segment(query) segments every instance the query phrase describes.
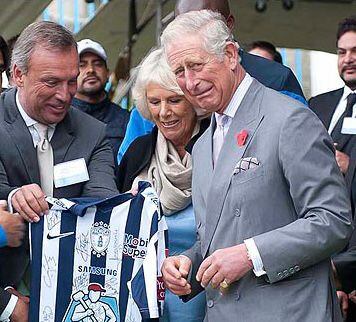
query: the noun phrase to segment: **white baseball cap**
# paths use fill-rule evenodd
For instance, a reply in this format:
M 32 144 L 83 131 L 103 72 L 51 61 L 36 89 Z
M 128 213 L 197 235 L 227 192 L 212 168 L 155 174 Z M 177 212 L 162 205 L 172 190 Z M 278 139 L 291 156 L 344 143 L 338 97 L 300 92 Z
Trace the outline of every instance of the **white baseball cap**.
M 86 52 L 90 52 L 96 54 L 106 62 L 107 60 L 107 56 L 105 51 L 103 47 L 98 43 L 90 39 L 83 39 L 77 43 L 78 47 L 78 54 L 80 55 Z

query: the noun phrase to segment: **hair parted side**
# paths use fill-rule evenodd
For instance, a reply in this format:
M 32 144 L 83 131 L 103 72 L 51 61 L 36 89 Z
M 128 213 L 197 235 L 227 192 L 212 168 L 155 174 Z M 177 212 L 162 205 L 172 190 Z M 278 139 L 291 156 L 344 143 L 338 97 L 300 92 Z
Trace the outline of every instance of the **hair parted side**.
M 209 53 L 218 56 L 221 60 L 224 54 L 226 45 L 228 41 L 233 41 L 233 37 L 232 33 L 226 24 L 225 18 L 220 13 L 209 10 L 202 10 L 198 11 L 191 11 L 177 16 L 167 27 L 163 32 L 161 39 L 161 43 L 165 51 L 169 45 L 192 35 L 196 35 L 201 37 L 204 49 Z
M 40 22 L 35 22 L 26 27 L 20 35 L 16 42 L 12 53 L 11 62 L 11 71 L 15 64 L 25 75 L 28 71 L 29 63 L 33 52 L 38 45 L 49 50 L 60 50 L 64 51 L 73 48 L 77 48 L 76 42 L 71 32 L 64 27 L 53 22 L 45 21 L 38 21 Z
M 177 83 L 175 77 L 168 64 L 163 53 L 162 49 L 155 49 L 146 56 L 138 67 L 136 68 L 137 76 L 132 92 L 133 99 L 141 115 L 147 119 L 152 120 L 151 114 L 148 108 L 146 90 L 147 86 L 152 83 L 162 86 L 165 89 L 176 93 L 179 95 L 184 95 Z

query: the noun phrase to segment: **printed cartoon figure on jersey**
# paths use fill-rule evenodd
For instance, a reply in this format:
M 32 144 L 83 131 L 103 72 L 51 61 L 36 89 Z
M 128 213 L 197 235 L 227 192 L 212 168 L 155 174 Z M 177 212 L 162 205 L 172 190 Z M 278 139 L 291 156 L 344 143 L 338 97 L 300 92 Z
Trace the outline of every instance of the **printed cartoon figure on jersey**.
M 64 322 L 119 322 L 120 321 L 116 299 L 112 297 L 104 296 L 104 294 L 106 291 L 100 284 L 96 283 L 91 283 L 88 287 L 88 293 L 86 294 L 82 291 L 78 291 L 72 294 L 72 300 L 63 321 Z

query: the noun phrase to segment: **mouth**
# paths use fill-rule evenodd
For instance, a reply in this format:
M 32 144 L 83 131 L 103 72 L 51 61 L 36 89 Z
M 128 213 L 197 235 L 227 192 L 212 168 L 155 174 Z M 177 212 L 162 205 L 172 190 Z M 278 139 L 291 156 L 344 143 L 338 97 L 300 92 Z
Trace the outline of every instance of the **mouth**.
M 347 66 L 343 68 L 343 72 L 349 73 L 353 73 L 356 72 L 356 65 L 351 65 L 353 66 Z
M 90 76 L 92 77 L 88 77 L 84 79 L 84 82 L 96 82 L 100 80 L 96 77 Z
M 179 122 L 179 120 L 175 120 L 171 121 L 167 121 L 165 122 L 161 121 L 161 123 L 163 127 L 168 129 L 176 126 Z
M 213 88 L 214 87 L 211 87 L 207 89 L 202 92 L 201 92 L 198 94 L 194 96 L 198 99 L 201 99 L 205 97 L 210 95 Z

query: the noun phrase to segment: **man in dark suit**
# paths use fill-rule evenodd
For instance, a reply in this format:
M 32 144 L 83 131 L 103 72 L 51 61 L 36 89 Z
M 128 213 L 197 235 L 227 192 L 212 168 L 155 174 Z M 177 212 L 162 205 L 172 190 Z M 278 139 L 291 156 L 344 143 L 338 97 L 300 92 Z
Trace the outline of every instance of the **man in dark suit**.
M 7 199 L 10 207 L 28 221 L 37 223 L 40 215 L 48 212 L 48 205 L 44 197 L 49 196 L 64 198 L 85 196 L 92 197 L 108 197 L 117 193 L 114 177 L 114 164 L 110 144 L 105 138 L 105 125 L 79 110 L 69 107 L 77 88 L 77 78 L 79 71 L 77 45 L 71 33 L 59 25 L 49 22 L 36 22 L 27 27 L 21 34 L 14 47 L 12 58 L 12 75 L 17 87 L 2 95 L 0 99 L 0 199 Z M 0 250 L 0 286 L 22 287 L 22 292 L 28 288 L 26 275 L 29 259 L 27 242 L 25 245 L 16 249 L 5 248 Z M 8 296 L 5 291 L 0 291 L 0 320 L 6 320 L 26 322 L 28 318 L 28 307 L 22 297 Z
M 354 214 L 355 214 L 356 198 L 356 180 L 355 176 L 356 160 L 356 136 L 352 134 L 345 134 L 352 132 L 346 130 L 346 122 L 351 122 L 356 129 L 356 125 L 352 119 L 356 114 L 356 29 L 356 17 L 344 19 L 339 25 L 337 36 L 338 72 L 345 85 L 345 87 L 319 95 L 310 99 L 309 103 L 312 110 L 316 113 L 327 129 L 334 141 L 336 149 L 336 159 L 340 169 L 344 175 L 349 191 Z M 349 250 L 333 259 L 337 274 L 341 283 L 342 289 L 348 292 L 354 288 L 350 289 L 349 285 L 345 285 L 345 281 L 349 281 L 349 275 L 346 279 L 342 272 L 350 271 L 346 268 L 356 264 L 355 263 L 354 251 Z M 353 306 L 349 313 L 348 319 L 351 321 L 356 317 L 356 306 Z M 350 241 L 350 247 L 356 246 L 356 238 L 355 231 Z

